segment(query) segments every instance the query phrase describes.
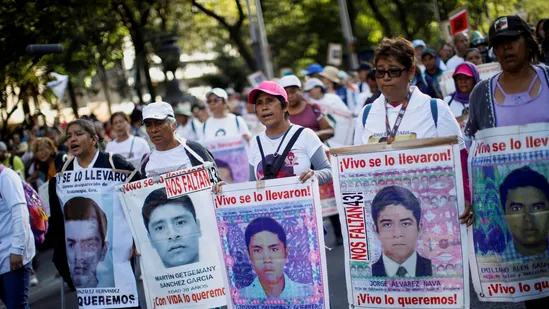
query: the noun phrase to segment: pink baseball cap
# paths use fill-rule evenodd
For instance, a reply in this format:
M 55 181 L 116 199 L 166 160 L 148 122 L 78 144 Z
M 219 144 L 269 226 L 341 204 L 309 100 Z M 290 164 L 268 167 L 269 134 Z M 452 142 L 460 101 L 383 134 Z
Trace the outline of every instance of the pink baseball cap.
M 282 96 L 287 102 L 287 93 L 283 87 L 279 84 L 275 82 L 269 81 L 264 81 L 256 88 L 255 88 L 249 93 L 248 98 L 248 103 L 252 104 L 256 104 L 254 100 L 258 92 L 264 92 L 271 95 L 276 96 Z
M 471 77 L 475 76 L 474 75 L 471 69 L 468 65 L 464 64 L 466 65 L 460 65 L 453 75 L 453 77 L 454 77 L 459 74 Z

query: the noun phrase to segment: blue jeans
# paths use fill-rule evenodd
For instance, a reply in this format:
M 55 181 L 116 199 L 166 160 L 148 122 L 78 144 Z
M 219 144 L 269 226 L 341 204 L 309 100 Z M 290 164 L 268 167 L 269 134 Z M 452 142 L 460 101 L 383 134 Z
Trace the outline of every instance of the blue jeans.
M 7 308 L 8 309 L 29 309 L 28 302 L 29 287 L 30 283 L 31 267 L 32 262 L 29 262 L 20 269 L 0 275 L 0 298 Z

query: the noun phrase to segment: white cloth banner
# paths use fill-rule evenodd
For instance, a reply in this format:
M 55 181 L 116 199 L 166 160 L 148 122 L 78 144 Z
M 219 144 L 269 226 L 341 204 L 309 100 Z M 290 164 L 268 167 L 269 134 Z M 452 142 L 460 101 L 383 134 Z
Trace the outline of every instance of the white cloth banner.
M 133 239 L 126 219 L 115 190 L 116 186 L 122 184 L 127 178 L 128 174 L 105 168 L 90 168 L 74 171 L 66 171 L 57 175 L 56 191 L 60 201 L 64 218 L 67 258 L 72 280 L 77 290 L 78 308 L 121 308 L 138 306 L 138 296 L 135 278 L 132 269 L 129 258 L 132 249 Z
M 222 271 L 216 244 L 218 237 L 215 215 L 211 196 L 212 174 L 202 166 L 187 169 L 126 184 L 117 188 L 126 215 L 130 223 L 136 246 L 141 255 L 143 278 L 147 308 L 211 308 L 226 305 L 226 298 Z

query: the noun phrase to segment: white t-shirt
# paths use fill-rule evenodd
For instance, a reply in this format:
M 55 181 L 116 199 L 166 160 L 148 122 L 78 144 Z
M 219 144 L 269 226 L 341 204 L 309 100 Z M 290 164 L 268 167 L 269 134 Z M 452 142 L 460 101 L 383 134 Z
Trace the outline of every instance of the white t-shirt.
M 415 86 L 412 86 L 413 93 L 397 133 L 395 141 L 437 137 L 453 136 L 454 135 L 458 136 L 460 146 L 464 149 L 464 140 L 459 126 L 455 118 L 447 104 L 440 100 L 437 100 L 438 114 L 438 125 L 436 126 L 432 115 L 430 101 L 432 98 L 420 92 Z M 374 143 L 378 143 L 381 138 L 387 136 L 385 118 L 387 113 L 390 125 L 393 126 L 402 105 L 395 107 L 385 103 L 385 98 L 382 93 L 379 98 L 374 101 L 367 118 L 365 127 L 362 123 L 365 107 L 358 116 L 356 120 L 355 129 L 354 145 Z
M 451 98 L 453 97 L 451 96 L 447 96 L 444 98 L 444 102 L 448 104 L 449 102 L 450 104 L 450 105 L 449 104 L 450 109 L 455 117 L 459 117 L 463 115 L 463 113 L 464 109 L 469 107 L 469 104 L 464 104 L 460 102 L 454 100 L 450 103 Z
M 16 172 L 6 167 L 0 174 L 0 271 L 0 275 L 10 272 L 10 253 L 23 255 L 23 265 L 29 263 L 35 255 L 35 248 L 34 237 L 30 227 L 28 210 L 21 179 Z
M 277 178 L 289 177 L 299 175 L 304 171 L 311 167 L 311 158 L 314 154 L 323 144 L 315 133 L 310 128 L 305 128 L 300 135 L 291 149 L 288 153 L 284 162 L 277 175 Z M 264 174 L 263 171 L 262 158 L 257 141 L 255 136 L 250 142 L 249 155 L 248 153 L 249 162 L 254 168 L 256 179 L 262 179 Z M 274 158 L 273 156 L 281 142 L 283 138 L 283 135 L 273 140 L 267 137 L 264 131 L 259 136 L 261 143 L 267 162 L 272 164 Z M 294 134 L 301 126 L 293 124 L 278 151 L 279 155 L 283 153 L 286 146 Z
M 328 93 L 327 92 L 322 99 L 318 100 L 311 99 L 311 101 L 315 103 L 320 107 L 322 112 L 328 116 L 327 118 L 334 129 L 335 133 L 332 138 L 328 139 L 328 143 L 330 147 L 339 147 L 351 144 L 352 142 L 352 136 L 354 129 L 353 113 L 337 95 Z M 362 92 L 359 96 L 366 93 Z
M 229 114 L 223 118 L 218 118 L 210 117 L 202 126 L 201 130 L 202 134 L 201 139 L 205 140 L 209 140 L 214 139 L 217 137 L 230 137 L 246 135 L 251 136 L 251 134 L 245 121 L 239 116 L 233 114 Z
M 458 55 L 455 55 L 447 61 L 446 66 L 446 70 L 449 71 L 455 71 L 458 65 L 464 62 L 465 62 L 464 58 L 459 57 Z
M 176 135 L 180 137 L 181 138 L 193 141 L 197 141 L 200 140 L 202 125 L 199 121 L 194 118 L 189 118 L 189 119 L 186 124 L 187 125 L 178 125 L 176 129 Z
M 170 172 L 177 171 L 183 169 L 190 168 L 191 164 L 190 159 L 187 154 L 184 146 L 182 144 L 172 149 L 164 151 L 155 150 L 151 152 L 150 156 L 145 168 L 146 177 L 150 177 L 164 174 Z M 181 141 L 185 143 L 185 140 Z
M 143 138 L 136 136 L 131 136 L 123 142 L 118 142 L 116 139 L 108 143 L 106 147 L 105 152 L 111 152 L 115 154 L 119 154 L 126 159 L 135 166 L 142 159 L 144 155 L 150 152 L 150 148 L 148 142 Z

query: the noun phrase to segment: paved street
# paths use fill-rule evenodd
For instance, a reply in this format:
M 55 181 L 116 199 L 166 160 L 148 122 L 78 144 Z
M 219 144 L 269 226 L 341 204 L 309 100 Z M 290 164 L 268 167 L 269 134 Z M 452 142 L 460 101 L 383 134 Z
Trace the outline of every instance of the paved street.
M 38 274 L 40 282 L 38 286 L 31 288 L 30 303 L 31 309 L 54 309 L 61 308 L 61 278 L 55 278 L 55 268 L 51 262 L 52 254 L 52 250 L 44 252 L 40 256 L 41 266 L 38 271 Z M 345 282 L 345 274 L 343 268 L 343 257 L 344 255 L 343 246 L 339 246 L 327 251 L 328 271 L 330 299 L 332 304 L 332 309 L 348 309 Z M 471 309 L 524 309 L 523 303 L 480 303 L 473 291 L 471 294 Z M 65 289 L 65 309 L 78 309 L 75 293 Z M 333 242 L 333 235 L 331 229 L 329 230 L 326 242 L 329 247 Z M 140 283 L 140 296 L 144 294 Z M 6 308 L 1 304 L 0 309 Z M 474 289 L 471 284 L 471 291 Z

